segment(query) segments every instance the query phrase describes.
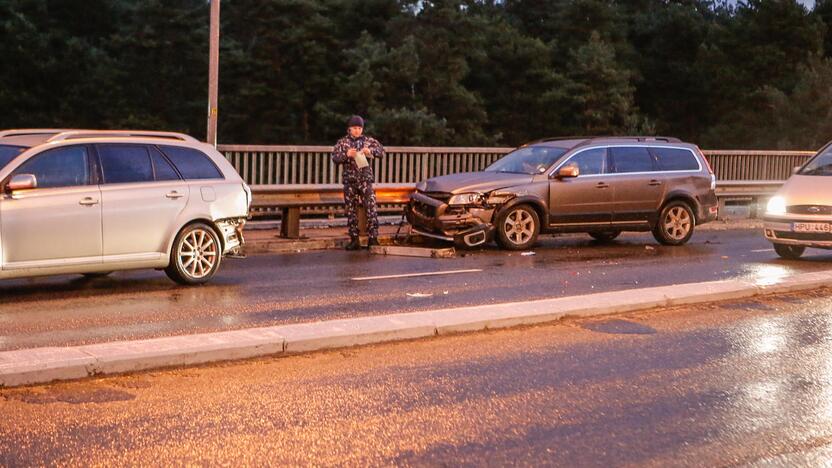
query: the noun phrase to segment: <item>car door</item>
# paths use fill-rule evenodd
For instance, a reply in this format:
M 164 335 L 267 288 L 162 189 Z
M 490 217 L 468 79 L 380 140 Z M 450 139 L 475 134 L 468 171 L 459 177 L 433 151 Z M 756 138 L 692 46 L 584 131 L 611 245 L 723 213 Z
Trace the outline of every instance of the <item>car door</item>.
M 550 224 L 554 227 L 573 227 L 583 225 L 587 225 L 595 227 L 603 227 L 610 224 L 612 217 L 613 190 L 609 181 L 607 148 L 589 148 L 573 155 L 558 167 L 556 171 L 569 165 L 576 166 L 579 171 L 578 177 L 558 177 L 556 172 L 550 176 L 549 204 Z
M 3 183 L 4 188 L 14 175 L 31 174 L 36 179 L 36 188 L 6 193 L 0 199 L 0 229 L 2 233 L 3 250 L 2 269 L 9 270 L 92 264 L 101 263 L 102 247 L 101 228 L 102 224 L 101 195 L 95 180 L 90 149 L 87 145 L 72 145 L 46 150 L 27 159 L 19 165 Z
M 655 215 L 662 197 L 665 183 L 655 165 L 653 157 L 645 146 L 610 147 L 610 154 L 614 176 L 612 180 L 614 196 L 613 224 L 626 224 L 630 223 L 639 224 L 647 222 L 651 215 Z
M 103 247 L 104 261 L 136 261 L 161 259 L 166 252 L 169 243 L 178 228 L 179 214 L 184 210 L 188 200 L 189 188 L 163 154 L 154 145 L 109 143 L 96 145 L 102 173 L 101 193 L 102 197 Z

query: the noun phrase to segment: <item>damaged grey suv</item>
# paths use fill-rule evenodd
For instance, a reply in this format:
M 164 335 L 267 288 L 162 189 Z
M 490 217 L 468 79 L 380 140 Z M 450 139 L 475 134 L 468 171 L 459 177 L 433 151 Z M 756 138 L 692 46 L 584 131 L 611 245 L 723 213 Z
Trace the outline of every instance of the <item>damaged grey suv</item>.
M 681 245 L 690 240 L 696 225 L 717 219 L 717 205 L 713 171 L 697 146 L 674 138 L 654 137 L 601 137 L 593 138 L 545 139 L 524 145 L 508 154 L 481 172 L 463 173 L 432 178 L 419 183 L 406 209 L 406 215 L 415 234 L 454 242 L 459 245 L 473 247 L 495 239 L 502 248 L 514 250 L 526 249 L 533 245 L 540 233 L 585 232 L 599 241 L 611 241 L 623 231 L 651 231 L 658 242 L 667 245 Z

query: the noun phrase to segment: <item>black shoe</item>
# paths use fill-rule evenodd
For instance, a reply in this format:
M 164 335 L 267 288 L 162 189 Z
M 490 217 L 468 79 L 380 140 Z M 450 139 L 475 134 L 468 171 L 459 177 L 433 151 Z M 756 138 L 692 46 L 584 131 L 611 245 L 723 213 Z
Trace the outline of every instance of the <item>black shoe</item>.
M 373 246 L 379 246 L 380 244 L 377 238 L 370 238 L 368 242 L 368 249 L 372 247 Z
M 360 243 L 358 238 L 351 238 L 350 242 L 345 246 L 345 250 L 350 251 L 354 251 L 359 249 L 360 247 Z

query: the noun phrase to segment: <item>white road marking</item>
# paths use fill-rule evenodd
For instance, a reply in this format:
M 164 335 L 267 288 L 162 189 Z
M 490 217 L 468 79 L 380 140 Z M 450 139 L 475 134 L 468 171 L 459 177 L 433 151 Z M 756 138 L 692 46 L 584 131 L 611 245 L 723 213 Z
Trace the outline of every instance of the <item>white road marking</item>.
M 763 252 L 769 252 L 773 251 L 773 248 L 769 248 L 767 249 L 762 249 L 752 250 L 750 251 L 756 253 Z
M 403 278 L 427 276 L 431 276 L 455 274 L 480 272 L 484 270 L 481 269 L 468 269 L 464 270 L 454 270 L 433 272 L 429 272 L 405 274 L 380 276 L 360 277 L 350 278 L 354 281 L 363 281 L 387 279 Z

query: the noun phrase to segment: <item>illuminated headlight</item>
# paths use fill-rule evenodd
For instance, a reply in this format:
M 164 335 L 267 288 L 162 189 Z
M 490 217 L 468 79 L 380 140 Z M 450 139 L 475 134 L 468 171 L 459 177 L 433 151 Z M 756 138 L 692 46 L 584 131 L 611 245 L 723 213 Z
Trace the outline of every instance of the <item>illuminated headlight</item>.
M 468 193 L 464 194 L 460 194 L 452 196 L 448 202 L 449 205 L 479 205 L 483 203 L 484 198 L 482 194 L 476 193 Z
M 781 196 L 775 196 L 770 199 L 767 205 L 766 213 L 775 214 L 786 214 L 786 200 Z

